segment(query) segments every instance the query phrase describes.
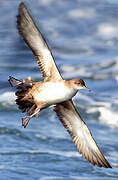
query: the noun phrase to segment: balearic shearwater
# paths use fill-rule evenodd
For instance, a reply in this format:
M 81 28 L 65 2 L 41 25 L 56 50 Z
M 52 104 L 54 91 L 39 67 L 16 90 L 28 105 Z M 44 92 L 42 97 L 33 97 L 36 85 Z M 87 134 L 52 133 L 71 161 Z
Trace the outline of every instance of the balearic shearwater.
M 17 89 L 16 95 L 17 97 L 16 102 L 22 112 L 26 112 L 27 116 L 22 119 L 22 126 L 26 127 L 30 119 L 35 116 L 40 116 L 40 111 L 45 108 L 49 107 L 51 105 L 55 105 L 54 110 L 62 123 L 69 133 L 78 150 L 82 155 L 85 158 L 91 163 L 100 167 L 111 168 L 111 166 L 102 153 L 98 147 L 91 134 L 88 128 L 77 111 L 73 103 L 72 99 L 76 94 L 79 89 L 85 89 L 90 90 L 86 86 L 83 80 L 77 78 L 70 80 L 64 80 L 60 74 L 54 61 L 53 56 L 44 38 L 34 22 L 23 1 L 19 6 L 19 12 L 17 18 L 17 23 L 19 32 L 22 37 L 32 51 L 36 59 L 42 73 L 44 80 L 39 82 L 34 82 L 31 78 L 27 78 L 22 81 L 16 79 L 12 77 L 9 78 L 9 81 L 12 86 L 16 86 L 18 90 Z

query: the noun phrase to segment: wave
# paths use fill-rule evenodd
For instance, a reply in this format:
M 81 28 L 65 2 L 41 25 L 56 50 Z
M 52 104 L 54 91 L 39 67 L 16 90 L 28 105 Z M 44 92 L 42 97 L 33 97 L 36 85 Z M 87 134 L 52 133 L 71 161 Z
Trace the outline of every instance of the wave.
M 100 113 L 99 119 L 101 122 L 106 124 L 110 126 L 111 127 L 113 127 L 118 128 L 118 112 L 111 108 L 104 107 L 100 107 L 98 108 Z
M 80 64 L 76 65 L 76 66 L 71 64 L 70 66 L 70 64 L 66 65 L 62 65 L 61 67 L 62 73 L 63 71 L 63 76 L 66 78 L 77 77 L 81 77 L 92 80 L 103 80 L 110 79 L 111 77 L 115 79 L 117 79 L 118 75 L 118 58 L 117 56 L 113 59 L 107 59 L 106 61 L 104 60 L 98 63 L 96 63 L 90 64 L 92 63 L 84 64 Z
M 36 150 L 28 150 L 16 151 L 12 152 L 14 151 L 10 152 L 12 151 L 6 152 L 0 152 L 0 155 L 10 155 L 25 154 L 30 154 L 34 155 L 41 154 L 47 154 L 60 156 L 67 157 L 81 157 L 81 154 L 77 153 L 79 152 L 73 151 L 67 151 L 69 152 L 65 151 L 59 151 L 47 149 L 48 150 L 44 149 L 40 149 Z
M 15 100 L 16 98 L 15 93 L 10 91 L 5 91 L 7 92 L 1 92 L 0 97 L 0 106 L 4 108 L 5 107 L 9 107 L 15 104 Z

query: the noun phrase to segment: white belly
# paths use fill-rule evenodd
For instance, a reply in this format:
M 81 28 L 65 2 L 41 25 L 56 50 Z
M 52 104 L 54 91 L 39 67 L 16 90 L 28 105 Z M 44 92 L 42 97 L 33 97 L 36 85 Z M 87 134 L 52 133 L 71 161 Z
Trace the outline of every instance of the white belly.
M 48 82 L 43 86 L 42 90 L 39 89 L 38 93 L 35 94 L 35 100 L 41 102 L 47 102 L 49 104 L 53 104 L 65 101 L 72 98 L 77 92 L 76 90 L 70 89 L 66 87 L 63 83 L 56 83 Z

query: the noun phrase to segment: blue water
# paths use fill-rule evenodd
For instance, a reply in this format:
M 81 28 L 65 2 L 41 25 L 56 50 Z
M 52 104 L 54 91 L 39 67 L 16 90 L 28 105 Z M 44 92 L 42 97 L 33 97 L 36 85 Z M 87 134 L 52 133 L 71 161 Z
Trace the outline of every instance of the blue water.
M 51 108 L 42 111 L 40 118 L 33 118 L 25 130 L 21 125 L 21 119 L 23 115 L 18 109 L 15 103 L 15 89 L 12 89 L 8 83 L 8 76 L 11 75 L 19 79 L 22 79 L 28 76 L 32 76 L 34 80 L 42 80 L 40 71 L 32 54 L 18 34 L 16 26 L 16 18 L 18 6 L 21 1 L 17 0 L 0 0 L 0 180 L 88 180 L 114 180 L 118 179 L 118 0 L 106 0 L 102 1 L 92 0 L 58 0 L 29 0 L 25 1 L 30 9 L 34 18 L 45 37 L 52 51 L 58 66 L 64 78 L 80 77 L 84 79 L 87 86 L 91 89 L 90 93 L 83 90 L 78 93 L 74 99 L 75 104 L 81 115 L 86 122 L 99 146 L 113 168 L 109 169 L 100 168 L 93 166 L 81 157 L 71 139 Z

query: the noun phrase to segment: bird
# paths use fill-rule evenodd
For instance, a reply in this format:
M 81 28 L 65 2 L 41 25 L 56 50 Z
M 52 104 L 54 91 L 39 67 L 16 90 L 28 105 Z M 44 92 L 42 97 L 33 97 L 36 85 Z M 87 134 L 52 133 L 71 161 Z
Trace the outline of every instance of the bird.
M 93 138 L 91 133 L 86 124 L 75 107 L 72 99 L 80 89 L 91 90 L 86 87 L 85 83 L 81 78 L 76 78 L 69 80 L 65 80 L 61 75 L 58 69 L 51 51 L 45 39 L 37 26 L 34 21 L 29 11 L 23 1 L 19 5 L 18 11 L 17 22 L 17 26 L 19 33 L 33 53 L 39 66 L 41 72 L 43 77 L 43 81 L 34 82 L 31 77 L 26 78 L 22 81 L 10 76 L 8 81 L 12 86 L 17 88 L 16 94 L 17 98 L 16 99 L 16 103 L 21 111 L 27 115 L 22 118 L 22 125 L 25 129 L 31 118 L 40 116 L 40 111 L 54 104 L 53 109 L 56 113 L 59 119 L 70 135 L 78 150 L 86 160 L 92 164 L 101 167 L 108 168 L 112 168 L 111 166 L 100 150 L 98 146 Z

